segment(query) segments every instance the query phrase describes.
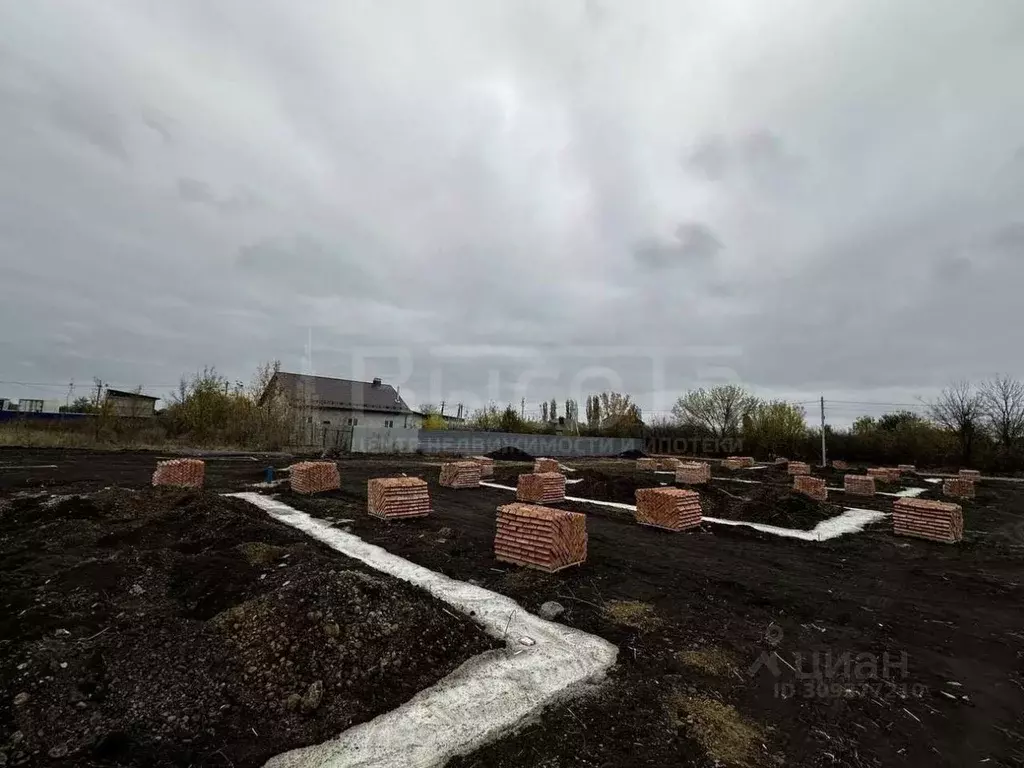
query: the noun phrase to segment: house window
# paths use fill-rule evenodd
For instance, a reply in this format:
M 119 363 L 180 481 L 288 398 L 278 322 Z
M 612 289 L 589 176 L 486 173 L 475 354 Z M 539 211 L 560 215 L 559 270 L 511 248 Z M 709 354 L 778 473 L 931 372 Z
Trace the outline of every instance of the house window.
M 350 426 L 354 426 L 358 425 L 358 418 L 354 418 L 350 417 L 346 420 L 346 424 Z
M 394 426 L 394 421 L 392 420 L 385 420 L 384 423 L 384 427 L 387 428 L 393 428 Z

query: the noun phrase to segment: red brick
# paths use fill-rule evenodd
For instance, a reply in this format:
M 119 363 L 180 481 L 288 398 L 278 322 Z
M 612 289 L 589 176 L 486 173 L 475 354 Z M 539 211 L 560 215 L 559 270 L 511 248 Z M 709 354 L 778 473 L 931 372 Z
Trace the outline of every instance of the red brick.
M 498 508 L 494 546 L 496 558 L 501 561 L 554 573 L 568 567 L 581 564 L 586 560 L 588 539 L 586 529 L 586 516 L 578 513 L 521 503 L 513 503 Z
M 151 481 L 154 486 L 174 486 L 179 487 L 202 488 L 204 484 L 205 472 L 205 462 L 201 460 L 184 458 L 162 461 L 158 462 Z

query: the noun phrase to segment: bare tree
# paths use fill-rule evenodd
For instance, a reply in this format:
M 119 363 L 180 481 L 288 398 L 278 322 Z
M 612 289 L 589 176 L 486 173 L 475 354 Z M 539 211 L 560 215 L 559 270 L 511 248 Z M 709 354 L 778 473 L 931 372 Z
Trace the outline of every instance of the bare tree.
M 959 381 L 942 390 L 938 398 L 928 404 L 930 415 L 935 422 L 956 436 L 964 463 L 970 463 L 975 442 L 979 433 L 984 412 L 981 395 L 969 381 Z
M 691 391 L 678 399 L 672 410 L 676 420 L 680 425 L 692 427 L 718 438 L 738 436 L 743 418 L 754 409 L 758 401 L 754 396 L 738 385 L 724 385 L 706 389 L 699 389 Z
M 1024 436 L 1024 383 L 1006 376 L 998 376 L 981 384 L 979 388 L 982 410 L 990 428 L 998 444 L 1006 449 L 1012 449 Z

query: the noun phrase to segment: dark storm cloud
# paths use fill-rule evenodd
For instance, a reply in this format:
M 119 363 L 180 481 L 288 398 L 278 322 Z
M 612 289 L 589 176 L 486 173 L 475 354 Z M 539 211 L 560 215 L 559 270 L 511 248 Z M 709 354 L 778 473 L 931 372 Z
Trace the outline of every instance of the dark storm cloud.
M 1014 323 L 1024 194 L 1024 94 L 1011 77 L 1024 68 L 1024 51 L 1008 30 L 1021 29 L 1024 9 L 1017 0 L 992 0 L 982 11 L 958 0 L 793 2 L 635 3 L 627 13 L 604 0 L 491 4 L 457 0 L 420 4 L 242 2 L 75 3 L 41 0 L 0 5 L 0 263 L 0 326 L 19 330 L 0 341 L 0 379 L 82 381 L 95 375 L 125 386 L 167 383 L 208 363 L 239 379 L 268 357 L 328 374 L 357 370 L 363 349 L 390 350 L 376 364 L 433 402 L 468 389 L 501 399 L 563 397 L 576 379 L 594 375 L 668 408 L 672 392 L 703 381 L 734 380 L 778 394 L 828 388 L 848 393 L 940 386 L 949 379 L 1007 370 L 1020 340 Z
M 711 259 L 722 249 L 723 245 L 707 225 L 697 222 L 679 224 L 676 230 L 674 242 L 663 242 L 649 241 L 638 246 L 634 254 L 639 265 L 650 268 L 660 269 L 685 266 Z

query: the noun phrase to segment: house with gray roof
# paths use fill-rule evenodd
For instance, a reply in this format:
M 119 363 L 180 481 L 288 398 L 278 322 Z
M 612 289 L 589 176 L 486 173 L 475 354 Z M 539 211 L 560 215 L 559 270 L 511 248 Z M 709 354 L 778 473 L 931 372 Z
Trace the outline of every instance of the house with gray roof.
M 368 382 L 279 371 L 273 375 L 261 397 L 260 403 L 271 397 L 284 396 L 295 410 L 297 419 L 301 422 L 332 430 L 345 427 L 362 426 L 377 428 L 420 428 L 424 417 L 409 408 L 395 388 L 378 378 Z

